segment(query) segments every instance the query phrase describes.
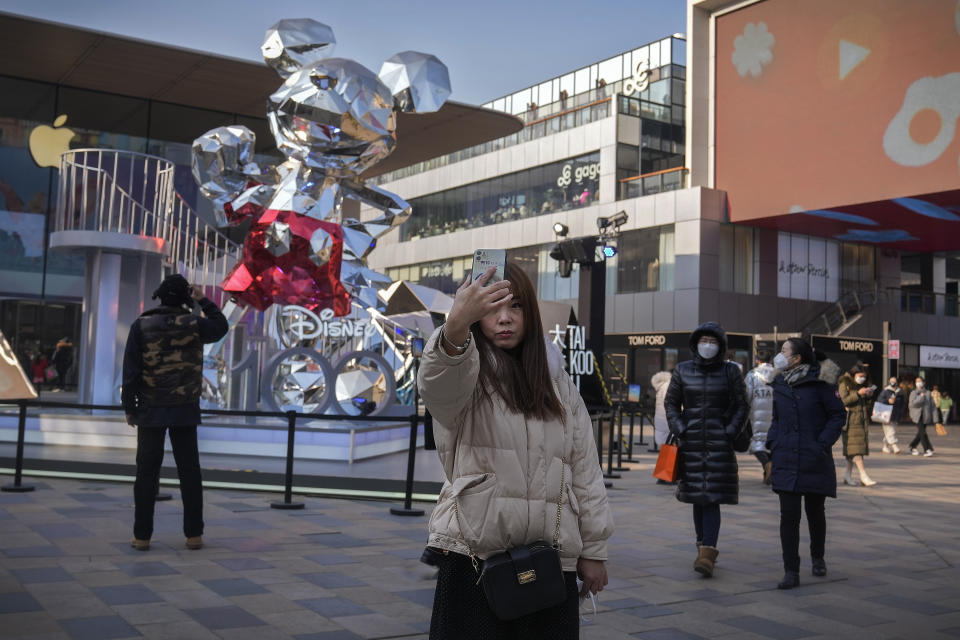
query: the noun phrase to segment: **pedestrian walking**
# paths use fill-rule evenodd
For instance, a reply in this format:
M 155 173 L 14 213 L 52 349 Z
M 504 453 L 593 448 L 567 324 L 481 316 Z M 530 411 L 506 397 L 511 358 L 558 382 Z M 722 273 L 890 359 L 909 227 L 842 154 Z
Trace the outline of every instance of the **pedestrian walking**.
M 942 422 L 946 424 L 951 421 L 951 415 L 953 410 L 954 402 L 948 391 L 944 390 L 941 395 L 941 398 L 939 406 Z
M 820 378 L 820 372 L 810 345 L 799 338 L 789 338 L 775 359 L 775 365 L 780 372 L 772 384 L 774 394 L 772 423 L 766 442 L 772 458 L 772 485 L 780 500 L 780 535 L 785 575 L 777 588 L 788 589 L 798 586 L 800 565 L 799 548 L 799 532 L 802 505 L 805 509 L 810 539 L 810 551 L 813 576 L 826 576 L 825 549 L 826 528 L 825 497 L 836 498 L 836 472 L 831 449 L 839 437 L 846 418 L 846 411 L 833 386 Z
M 864 365 L 857 363 L 838 380 L 838 394 L 847 410 L 847 419 L 842 431 L 843 454 L 847 462 L 844 483 L 851 486 L 861 485 L 869 487 L 878 483 L 871 479 L 865 470 L 864 457 L 869 456 L 868 428 L 875 387 L 870 384 Z M 852 472 L 855 465 L 859 472 L 859 481 L 852 479 Z
M 935 409 L 930 391 L 925 388 L 925 380 L 921 377 L 916 377 L 915 386 L 909 397 L 909 409 L 910 417 L 917 426 L 916 435 L 909 445 L 912 455 L 918 455 L 922 453 L 917 449 L 918 445 L 923 447 L 922 455 L 929 457 L 933 455 L 933 447 L 926 432 L 927 427 L 933 422 Z
M 776 369 L 770 364 L 771 354 L 766 350 L 760 350 L 757 356 L 758 365 L 747 374 L 745 381 L 747 400 L 749 404 L 749 419 L 752 426 L 752 437 L 749 452 L 754 454 L 763 467 L 763 483 L 769 485 L 771 482 L 771 463 L 769 453 L 766 448 L 767 434 L 772 420 L 773 408 L 773 391 L 771 385 L 777 374 Z
M 202 384 L 203 344 L 218 342 L 229 330 L 228 322 L 215 303 L 204 297 L 199 288 L 191 285 L 179 273 L 166 277 L 152 297 L 160 299 L 161 305 L 144 313 L 133 322 L 128 335 L 123 362 L 123 383 L 121 397 L 128 424 L 137 428 L 136 477 L 134 487 L 135 511 L 133 548 L 148 551 L 153 532 L 154 506 L 164 449 L 165 433 L 168 429 L 179 478 L 184 511 L 183 529 L 188 549 L 202 548 L 203 519 L 202 486 L 197 439 L 197 426 L 200 422 L 199 400 Z M 190 310 L 198 302 L 204 316 L 193 314 Z
M 666 417 L 664 405 L 664 401 L 671 377 L 670 371 L 660 371 L 651 378 L 651 385 L 655 391 L 654 438 L 655 444 L 658 448 L 665 443 L 669 435 L 669 428 Z M 676 484 L 676 482 L 669 482 L 666 480 L 658 478 L 655 484 Z
M 73 363 L 73 344 L 69 337 L 65 337 L 58 341 L 52 360 L 57 374 L 57 381 L 54 387 L 64 391 L 67 384 L 67 373 Z
M 693 569 L 705 577 L 712 577 L 718 555 L 718 540 L 721 521 L 720 505 L 738 503 L 738 466 L 732 442 L 746 418 L 747 408 L 744 383 L 738 367 L 724 361 L 727 344 L 725 331 L 718 323 L 708 322 L 699 326 L 692 334 L 689 343 L 694 359 L 679 363 L 673 372 L 664 403 L 670 431 L 677 436 L 679 449 L 679 483 L 676 496 L 679 501 L 692 504 L 698 554 Z
M 896 433 L 896 426 L 899 420 L 903 405 L 903 394 L 898 384 L 896 377 L 890 377 L 888 384 L 880 393 L 876 403 L 887 405 L 891 405 L 890 423 L 882 423 L 883 437 L 883 442 L 882 453 L 888 453 L 899 454 L 900 450 Z
M 422 400 L 434 417 L 434 435 L 446 478 L 429 522 L 429 541 L 425 556 L 439 568 L 430 631 L 430 639 L 485 639 L 520 638 L 560 640 L 579 637 L 579 596 L 601 591 L 607 582 L 607 544 L 613 525 L 590 419 L 576 386 L 565 372 L 559 350 L 546 348 L 535 290 L 528 276 L 513 262 L 506 263 L 505 280 L 489 284 L 494 268 L 459 287 L 446 323 L 432 334 L 425 347 L 417 379 Z M 566 597 L 563 602 L 507 621 L 498 617 L 484 593 L 480 571 L 482 561 L 508 550 L 512 557 L 525 555 L 525 545 L 539 541 L 558 544 Z M 578 575 L 584 584 L 578 593 L 576 582 Z

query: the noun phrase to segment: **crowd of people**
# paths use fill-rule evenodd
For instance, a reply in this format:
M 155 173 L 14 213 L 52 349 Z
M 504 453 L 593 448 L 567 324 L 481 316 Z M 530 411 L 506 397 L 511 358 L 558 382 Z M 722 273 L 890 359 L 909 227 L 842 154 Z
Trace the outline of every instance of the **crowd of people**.
M 460 285 L 446 321 L 425 344 L 417 380 L 420 396 L 433 418 L 433 435 L 446 479 L 428 523 L 428 541 L 422 560 L 437 567 L 430 638 L 578 638 L 580 601 L 607 586 L 608 543 L 615 526 L 602 476 L 592 420 L 558 348 L 545 338 L 533 283 L 520 266 L 508 261 L 503 281 L 491 282 L 495 267 Z M 760 353 L 757 366 L 744 376 L 741 365 L 727 359 L 727 336 L 720 324 L 708 322 L 691 332 L 691 358 L 654 377 L 657 393 L 656 442 L 677 442 L 676 499 L 691 505 L 696 553 L 692 569 L 707 578 L 715 575 L 719 553 L 721 505 L 737 505 L 741 493 L 737 451 L 753 452 L 763 467 L 763 481 L 777 494 L 780 506 L 780 535 L 784 575 L 776 587 L 789 590 L 800 583 L 800 520 L 805 512 L 810 535 L 811 574 L 826 576 L 826 498 L 838 496 L 833 447 L 841 438 L 846 465 L 845 484 L 875 485 L 864 470 L 875 391 L 865 367 L 858 365 L 843 373 L 802 339 L 789 338 L 776 355 Z M 146 551 L 150 546 L 155 498 L 165 432 L 169 430 L 184 502 L 184 533 L 188 550 L 203 547 L 202 494 L 197 444 L 203 344 L 218 341 L 229 329 L 218 307 L 180 276 L 169 276 L 154 293 L 161 305 L 142 314 L 130 329 L 124 359 L 122 399 L 128 423 L 138 428 L 133 548 Z M 933 455 L 926 429 L 954 409 L 948 395 L 916 378 L 910 391 L 894 378 L 876 397 L 900 416 L 907 411 L 918 426 L 911 450 Z M 895 428 L 884 432 L 884 450 L 898 451 Z M 748 427 L 753 434 L 741 445 Z M 199 304 L 203 315 L 190 313 Z
M 36 389 L 64 390 L 70 385 L 75 384 L 75 370 L 74 345 L 70 338 L 65 336 L 57 342 L 55 348 L 51 349 L 37 346 L 36 350 L 30 349 L 20 355 L 21 364 L 25 371 L 29 371 L 32 383 Z

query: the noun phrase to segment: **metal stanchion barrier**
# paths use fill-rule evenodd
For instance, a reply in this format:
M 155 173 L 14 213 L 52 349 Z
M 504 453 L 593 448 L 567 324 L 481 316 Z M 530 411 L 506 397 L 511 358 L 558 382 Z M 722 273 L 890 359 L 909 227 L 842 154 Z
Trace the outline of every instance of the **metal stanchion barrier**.
M 415 413 L 410 416 L 410 440 L 408 452 L 407 471 L 406 477 L 404 507 L 392 507 L 389 512 L 394 515 L 409 516 L 420 516 L 424 515 L 424 511 L 420 509 L 416 509 L 412 508 L 412 499 L 414 475 L 415 457 L 417 445 L 417 436 L 419 416 Z
M 304 508 L 304 503 L 292 502 L 293 459 L 296 423 L 297 412 L 293 411 L 289 411 L 285 413 L 288 421 L 285 481 L 284 500 L 281 502 L 271 502 L 271 508 L 292 510 Z
M 1 489 L 5 492 L 28 492 L 32 491 L 36 488 L 31 485 L 22 485 L 22 478 L 23 458 L 24 452 L 25 428 L 27 405 L 26 401 L 19 401 L 19 408 L 18 431 L 16 450 L 16 456 L 14 480 L 13 484 L 4 485 Z
M 642 431 L 642 422 L 645 417 L 649 420 L 652 427 L 654 431 L 654 435 L 652 439 L 651 446 L 648 450 L 648 452 L 655 453 L 659 453 L 659 448 L 656 442 L 655 431 L 655 424 L 654 419 L 647 414 L 641 414 L 641 433 Z
M 630 471 L 632 469 L 623 466 L 624 459 L 623 456 L 624 443 L 623 432 L 623 422 L 622 405 L 618 405 L 615 412 L 617 424 L 617 466 L 613 468 L 613 471 L 620 472 Z
M 626 462 L 631 463 L 639 462 L 639 460 L 633 457 L 634 435 L 634 425 L 636 412 L 636 408 L 631 408 L 630 413 L 629 435 L 627 441 L 627 453 Z
M 614 430 L 614 411 L 611 409 L 609 416 L 608 450 L 607 453 L 607 470 L 603 475 L 604 478 L 613 479 L 618 479 L 622 477 L 619 473 L 614 472 L 612 463 L 613 457 L 613 447 L 615 435 Z

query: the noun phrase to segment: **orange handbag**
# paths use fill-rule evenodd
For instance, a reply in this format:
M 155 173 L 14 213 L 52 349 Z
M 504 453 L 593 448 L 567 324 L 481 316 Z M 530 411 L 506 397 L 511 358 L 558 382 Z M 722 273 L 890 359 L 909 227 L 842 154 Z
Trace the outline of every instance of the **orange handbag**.
M 676 436 L 671 433 L 660 449 L 653 474 L 653 476 L 666 482 L 674 482 L 678 479 L 679 473 L 678 447 L 676 443 Z

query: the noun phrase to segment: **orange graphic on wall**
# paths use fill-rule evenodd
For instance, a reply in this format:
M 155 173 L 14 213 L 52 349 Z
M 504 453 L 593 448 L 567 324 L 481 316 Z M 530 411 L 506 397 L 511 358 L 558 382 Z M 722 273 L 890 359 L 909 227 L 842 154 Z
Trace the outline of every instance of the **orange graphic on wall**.
M 728 192 L 731 221 L 747 221 L 801 211 L 830 209 L 843 211 L 843 206 L 957 190 L 960 183 L 960 0 L 764 0 L 716 19 L 716 126 L 715 185 Z

